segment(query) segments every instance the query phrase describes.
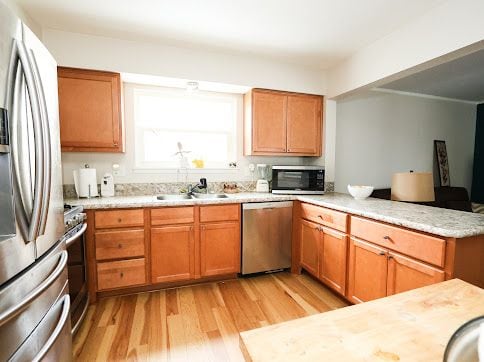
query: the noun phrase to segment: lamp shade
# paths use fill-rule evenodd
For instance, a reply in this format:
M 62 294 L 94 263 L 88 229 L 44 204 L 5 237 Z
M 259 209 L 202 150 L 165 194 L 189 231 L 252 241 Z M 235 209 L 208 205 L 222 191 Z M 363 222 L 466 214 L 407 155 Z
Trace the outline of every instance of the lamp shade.
M 403 173 L 395 173 L 392 178 L 391 195 L 391 199 L 396 201 L 425 202 L 435 201 L 435 197 L 433 179 L 433 173 L 407 172 Z

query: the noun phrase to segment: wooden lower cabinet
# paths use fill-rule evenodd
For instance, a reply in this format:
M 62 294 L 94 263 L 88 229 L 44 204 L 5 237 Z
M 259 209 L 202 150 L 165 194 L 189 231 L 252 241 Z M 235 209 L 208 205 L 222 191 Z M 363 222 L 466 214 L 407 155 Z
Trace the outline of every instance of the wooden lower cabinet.
M 143 258 L 135 259 L 115 261 L 99 263 L 97 265 L 97 278 L 98 290 L 115 289 L 115 288 L 128 287 L 146 284 L 145 261 L 144 257 Z
M 235 273 L 240 273 L 240 226 L 239 222 L 223 222 L 225 223 L 204 224 L 200 226 L 200 267 L 202 277 Z
M 379 247 L 352 237 L 350 241 L 349 266 L 348 291 L 347 296 L 349 300 L 355 303 L 359 303 L 368 301 L 386 296 L 387 290 L 387 268 L 388 262 L 385 249 Z
M 166 226 L 166 227 L 151 228 L 151 279 L 152 283 L 158 283 L 193 279 L 195 272 L 195 265 L 194 256 L 195 252 L 194 239 L 194 226 Z
M 347 241 L 347 235 L 337 231 L 305 220 L 301 220 L 301 234 L 300 238 L 301 252 L 300 265 L 311 274 L 339 293 L 345 295 L 346 279 Z
M 320 227 L 316 224 L 305 220 L 301 220 L 301 234 L 300 241 L 301 249 L 300 256 L 300 265 L 307 271 L 313 275 L 317 277 L 319 276 L 319 261 Z
M 440 282 L 445 280 L 445 272 L 439 269 L 372 244 L 352 237 L 350 243 L 349 272 L 348 291 L 347 296 L 352 302 L 357 303 L 364 302 L 414 289 Z
M 347 247 L 348 238 L 346 234 L 324 227 L 321 228 L 322 238 L 320 257 L 320 279 L 339 293 L 343 295 L 345 294 L 346 282 Z
M 444 281 L 445 279 L 445 273 L 444 271 L 398 254 L 390 252 L 388 255 L 388 270 L 387 295 L 391 295 L 422 287 Z

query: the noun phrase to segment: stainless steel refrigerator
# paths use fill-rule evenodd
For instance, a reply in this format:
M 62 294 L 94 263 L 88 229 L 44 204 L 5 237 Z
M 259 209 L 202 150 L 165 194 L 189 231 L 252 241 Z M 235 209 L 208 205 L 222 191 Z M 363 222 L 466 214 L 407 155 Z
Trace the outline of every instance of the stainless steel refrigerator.
M 67 279 L 67 252 L 62 238 L 64 230 L 57 89 L 57 63 L 38 39 L 4 4 L 0 3 L 0 361 L 9 360 L 19 361 L 46 360 L 68 361 L 72 359 L 70 313 Z

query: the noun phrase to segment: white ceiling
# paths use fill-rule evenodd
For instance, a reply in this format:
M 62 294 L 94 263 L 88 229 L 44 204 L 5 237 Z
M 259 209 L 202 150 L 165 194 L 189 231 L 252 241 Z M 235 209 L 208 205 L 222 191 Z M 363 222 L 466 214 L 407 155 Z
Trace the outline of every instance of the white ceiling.
M 455 99 L 476 102 L 484 102 L 484 49 L 470 54 L 412 75 L 384 85 L 381 88 L 407 92 L 423 94 Z
M 324 69 L 342 60 L 361 48 L 381 38 L 443 2 L 443 0 L 247 0 L 240 1 L 218 0 L 21 0 L 15 0 L 42 27 L 74 32 L 141 41 L 160 42 L 170 45 L 199 48 L 236 54 L 245 53 L 278 59 L 287 62 L 316 67 Z

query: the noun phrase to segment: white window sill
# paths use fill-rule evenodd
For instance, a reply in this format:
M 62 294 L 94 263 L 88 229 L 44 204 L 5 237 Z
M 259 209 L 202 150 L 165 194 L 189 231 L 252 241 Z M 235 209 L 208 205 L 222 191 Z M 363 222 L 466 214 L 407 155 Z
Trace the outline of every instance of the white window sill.
M 153 169 L 143 168 L 134 168 L 132 173 L 139 174 L 188 174 L 192 175 L 205 174 L 225 174 L 229 173 L 230 174 L 239 172 L 240 168 L 192 168 L 188 169 L 166 168 L 162 168 L 164 169 L 158 168 Z

